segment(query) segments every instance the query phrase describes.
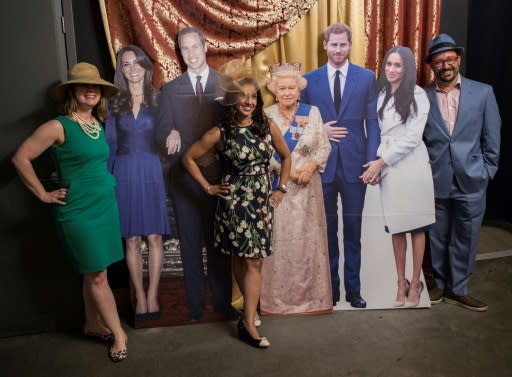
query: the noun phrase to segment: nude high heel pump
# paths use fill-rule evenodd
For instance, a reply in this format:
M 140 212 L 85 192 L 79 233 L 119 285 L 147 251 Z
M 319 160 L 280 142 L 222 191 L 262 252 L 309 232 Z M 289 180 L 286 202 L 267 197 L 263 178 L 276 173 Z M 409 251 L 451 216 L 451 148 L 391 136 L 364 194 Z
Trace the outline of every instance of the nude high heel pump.
M 397 298 L 393 303 L 392 307 L 401 307 L 405 305 L 407 295 L 408 295 L 410 287 L 410 282 L 406 279 L 400 279 L 397 284 L 398 286 L 397 294 Z
M 418 285 L 415 286 L 417 287 L 411 287 L 410 291 L 408 292 L 413 292 L 417 295 L 415 299 L 411 300 L 409 298 L 409 294 L 406 303 L 405 301 L 404 307 L 409 308 L 418 307 L 421 296 L 422 290 L 423 292 L 424 287 L 423 283 L 420 281 Z

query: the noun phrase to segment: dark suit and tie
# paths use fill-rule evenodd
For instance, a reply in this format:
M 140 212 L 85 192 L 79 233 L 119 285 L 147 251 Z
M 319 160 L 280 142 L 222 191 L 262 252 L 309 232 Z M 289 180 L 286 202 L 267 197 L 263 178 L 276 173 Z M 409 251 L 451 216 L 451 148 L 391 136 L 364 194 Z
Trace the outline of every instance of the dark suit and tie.
M 340 297 L 339 255 L 338 236 L 338 195 L 341 195 L 343 219 L 344 283 L 347 300 L 356 307 L 365 307 L 365 300 L 355 301 L 351 297 L 360 297 L 361 284 L 359 275 L 361 264 L 361 227 L 366 185 L 358 178 L 363 172 L 363 164 L 376 158 L 376 151 L 380 141 L 380 132 L 377 119 L 376 108 L 376 98 L 375 73 L 345 61 L 348 67 L 342 94 L 340 73 L 334 73 L 333 91 L 331 95 L 327 64 L 305 75 L 309 83 L 302 93 L 301 101 L 318 107 L 324 122 L 335 120 L 335 127 L 345 127 L 349 133 L 338 142 L 330 140 L 332 149 L 322 179 L 327 225 L 333 299 L 334 304 Z
M 201 80 L 186 72 L 162 87 L 160 99 L 159 127 L 157 131 L 158 143 L 163 146 L 172 129 L 178 131 L 181 139 L 181 147 L 179 151 L 170 155 L 169 185 L 175 209 L 183 267 L 189 318 L 198 320 L 202 315 L 205 302 L 205 289 L 202 256 L 202 247 L 207 246 L 207 270 L 208 281 L 212 290 L 214 308 L 218 311 L 227 311 L 230 306 L 231 299 L 230 270 L 229 259 L 213 250 L 213 221 L 217 198 L 207 195 L 181 164 L 181 157 L 185 150 L 198 139 L 217 122 L 220 105 L 216 102 L 218 73 L 210 68 L 203 92 Z M 218 182 L 221 174 L 220 163 L 213 152 L 201 168 L 205 176 L 212 183 Z
M 197 75 L 196 78 L 195 90 L 196 98 L 197 98 L 199 103 L 202 103 L 202 98 L 204 93 L 203 86 L 201 82 L 201 75 Z

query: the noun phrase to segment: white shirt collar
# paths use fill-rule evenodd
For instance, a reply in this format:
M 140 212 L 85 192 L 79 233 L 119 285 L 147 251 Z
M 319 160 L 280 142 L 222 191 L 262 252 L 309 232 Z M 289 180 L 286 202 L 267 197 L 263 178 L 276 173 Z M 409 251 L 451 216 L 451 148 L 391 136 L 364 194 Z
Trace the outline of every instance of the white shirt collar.
M 333 67 L 330 63 L 327 63 L 327 69 L 328 77 L 330 78 L 334 78 L 336 69 L 337 70 L 339 70 L 344 78 L 346 78 L 348 73 L 348 68 L 350 63 L 348 59 L 347 59 L 345 63 L 339 68 L 337 68 Z
M 201 83 L 203 84 L 203 88 L 205 88 L 209 73 L 209 66 L 207 65 L 204 70 L 199 73 L 192 73 L 191 71 L 187 70 L 188 75 L 194 87 L 197 79 L 196 78 L 199 74 L 201 77 Z

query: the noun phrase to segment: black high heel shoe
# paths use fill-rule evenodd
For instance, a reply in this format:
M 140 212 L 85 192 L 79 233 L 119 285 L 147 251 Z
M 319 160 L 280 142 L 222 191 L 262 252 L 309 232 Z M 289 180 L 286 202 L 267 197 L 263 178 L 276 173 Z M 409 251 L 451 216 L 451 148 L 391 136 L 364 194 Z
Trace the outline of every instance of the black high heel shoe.
M 157 312 L 147 312 L 146 315 L 147 313 L 146 319 L 149 320 L 159 320 L 161 315 L 160 316 L 160 311 L 155 311 Z
M 238 329 L 239 339 L 255 348 L 268 348 L 270 345 L 270 343 L 266 337 L 262 337 L 258 339 L 253 338 L 249 333 L 245 327 L 242 321 L 242 319 L 240 319 L 238 323 Z
M 255 327 L 260 327 L 262 323 L 261 318 L 258 312 L 256 310 L 254 323 Z M 244 314 L 244 310 L 242 309 L 243 310 L 239 310 L 239 317 L 240 319 L 243 318 Z

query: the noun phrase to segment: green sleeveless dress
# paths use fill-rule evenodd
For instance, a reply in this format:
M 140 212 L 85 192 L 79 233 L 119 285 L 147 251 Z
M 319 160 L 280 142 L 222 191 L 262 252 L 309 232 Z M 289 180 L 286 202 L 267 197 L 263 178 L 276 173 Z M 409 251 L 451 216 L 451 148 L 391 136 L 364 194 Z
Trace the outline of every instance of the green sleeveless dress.
M 65 142 L 61 145 L 49 148 L 55 161 L 59 178 L 63 185 L 68 187 L 68 193 L 65 199 L 66 205 L 54 205 L 54 214 L 57 231 L 64 250 L 75 268 L 81 273 L 99 272 L 105 270 L 107 266 L 124 258 L 120 233 L 119 214 L 115 194 L 115 178 L 107 171 L 107 160 L 109 152 L 109 148 L 102 128 L 99 138 L 95 140 L 86 135 L 77 123 L 64 116 L 60 116 L 56 118 L 63 126 L 65 134 Z

